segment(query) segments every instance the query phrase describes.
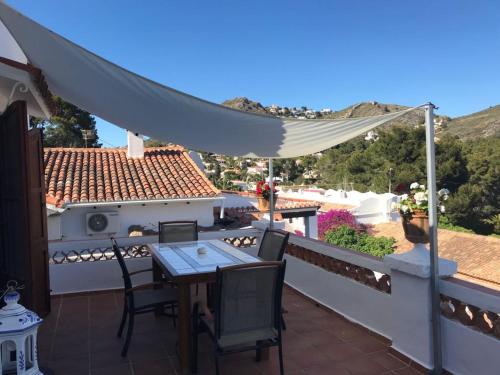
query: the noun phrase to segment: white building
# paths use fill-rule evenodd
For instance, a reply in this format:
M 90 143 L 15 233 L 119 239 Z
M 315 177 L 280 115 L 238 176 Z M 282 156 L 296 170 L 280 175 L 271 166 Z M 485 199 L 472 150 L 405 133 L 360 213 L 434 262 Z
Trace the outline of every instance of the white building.
M 378 140 L 378 133 L 375 131 L 369 131 L 366 135 L 364 139 L 367 141 L 374 141 Z
M 379 194 L 372 192 L 363 193 L 356 191 L 313 189 L 305 189 L 297 191 L 282 191 L 279 196 L 285 199 L 299 199 L 299 200 L 319 203 L 323 207 L 319 210 L 326 211 L 332 207 L 342 207 L 349 210 L 355 217 L 358 222 L 365 224 L 376 224 L 399 220 L 399 214 L 393 212 L 391 207 L 393 202 L 397 202 L 398 198 L 396 195 L 389 193 Z
M 269 107 L 269 112 L 273 113 L 274 114 L 278 113 L 280 109 L 279 105 L 273 104 Z
M 318 237 L 317 213 L 319 206 L 316 202 L 312 202 L 282 198 L 280 190 L 278 193 L 275 211 L 275 228 L 282 229 L 294 233 L 300 232 L 304 236 L 317 239 Z M 229 215 L 234 208 L 240 213 L 253 213 L 258 212 L 258 204 L 256 196 L 248 193 L 230 192 L 223 192 L 225 199 L 223 202 L 225 211 Z M 265 228 L 269 222 L 269 213 L 263 213 L 261 220 L 260 227 Z M 253 225 L 258 224 L 253 221 Z
M 219 192 L 206 177 L 181 146 L 173 146 L 144 149 L 141 138 L 129 133 L 129 147 L 120 149 L 92 148 L 88 149 L 70 148 L 46 148 L 44 158 L 46 181 L 46 198 L 48 209 L 48 230 L 49 240 L 60 240 L 103 239 L 111 236 L 125 237 L 138 228 L 156 231 L 158 221 L 189 220 L 197 220 L 200 226 L 212 226 L 214 221 L 213 210 L 214 203 L 223 199 Z

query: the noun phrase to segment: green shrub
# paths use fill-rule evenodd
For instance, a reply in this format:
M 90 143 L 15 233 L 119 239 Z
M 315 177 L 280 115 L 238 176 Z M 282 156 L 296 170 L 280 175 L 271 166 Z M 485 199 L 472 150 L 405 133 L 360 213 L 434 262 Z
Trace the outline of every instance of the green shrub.
M 442 215 L 439 217 L 438 228 L 445 229 L 458 232 L 470 233 L 474 233 L 474 231 L 457 225 L 452 224 L 448 217 L 446 216 L 442 216 Z
M 359 233 L 354 229 L 345 225 L 343 225 L 334 230 L 328 231 L 325 235 L 325 242 L 338 246 L 358 251 L 380 257 L 394 252 L 395 239 L 387 237 L 376 237 L 363 233 Z

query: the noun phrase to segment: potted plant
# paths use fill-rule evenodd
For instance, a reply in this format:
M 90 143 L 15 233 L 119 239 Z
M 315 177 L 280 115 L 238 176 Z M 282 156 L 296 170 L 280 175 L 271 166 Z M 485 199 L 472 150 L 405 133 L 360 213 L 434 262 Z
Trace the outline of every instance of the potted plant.
M 406 239 L 413 243 L 429 243 L 428 196 L 428 192 L 424 185 L 415 182 L 410 185 L 410 192 L 407 194 L 403 194 L 399 203 L 395 205 L 401 215 L 403 228 Z M 439 212 L 444 213 L 445 207 L 440 203 L 448 199 L 449 191 L 446 189 L 441 189 L 438 193 Z
M 266 211 L 270 209 L 270 203 L 271 189 L 268 183 L 264 181 L 258 181 L 256 188 L 256 193 L 258 201 L 258 208 L 262 211 Z M 273 190 L 273 208 L 275 207 L 277 198 L 277 194 L 276 183 L 274 183 Z

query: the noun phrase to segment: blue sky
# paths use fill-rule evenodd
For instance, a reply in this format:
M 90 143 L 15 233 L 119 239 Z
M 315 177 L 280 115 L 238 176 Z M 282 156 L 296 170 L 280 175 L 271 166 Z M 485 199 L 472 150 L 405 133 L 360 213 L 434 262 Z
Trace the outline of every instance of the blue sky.
M 455 116 L 466 114 L 500 103 L 500 1 L 473 1 L 454 0 L 432 1 L 369 0 L 339 1 L 199 1 L 191 0 L 175 1 L 89 0 L 85 1 L 7 0 L 9 4 L 38 22 L 94 52 L 128 69 L 171 87 L 217 103 L 238 96 L 246 96 L 265 105 L 306 106 L 318 109 L 328 107 L 338 110 L 357 102 L 371 100 L 415 106 L 432 99 L 440 108 L 439 113 Z M 99 134 L 106 147 L 126 144 L 125 132 L 99 119 Z

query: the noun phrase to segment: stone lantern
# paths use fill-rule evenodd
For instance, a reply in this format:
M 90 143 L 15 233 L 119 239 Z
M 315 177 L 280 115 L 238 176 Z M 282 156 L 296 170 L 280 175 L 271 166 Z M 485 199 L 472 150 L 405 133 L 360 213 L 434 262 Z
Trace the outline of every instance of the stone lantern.
M 4 297 L 5 306 L 0 311 L 0 361 L 1 365 L 0 374 L 35 375 L 43 375 L 38 366 L 37 359 L 37 330 L 42 321 L 36 313 L 28 310 L 18 303 L 20 296 L 16 290 L 18 285 L 10 283 L 7 287 Z

